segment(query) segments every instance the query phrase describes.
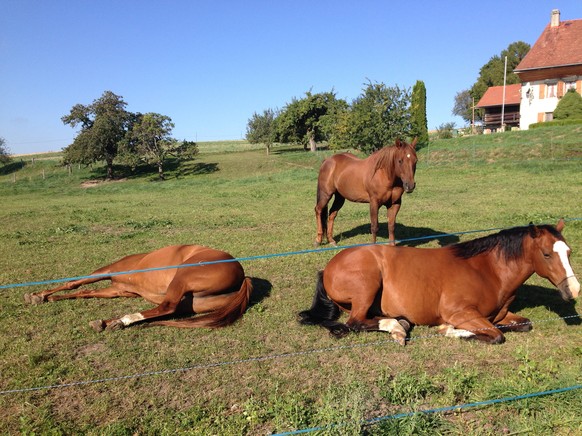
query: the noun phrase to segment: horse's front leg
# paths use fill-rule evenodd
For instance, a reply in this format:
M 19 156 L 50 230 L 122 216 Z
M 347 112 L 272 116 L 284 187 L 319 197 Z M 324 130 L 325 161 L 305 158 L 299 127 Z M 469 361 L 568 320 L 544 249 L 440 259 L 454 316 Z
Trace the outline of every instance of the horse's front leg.
M 454 330 L 440 331 L 447 336 L 452 336 L 461 337 L 465 339 L 474 339 L 493 344 L 500 344 L 505 342 L 505 338 L 501 330 L 496 327 L 475 309 L 466 308 L 468 309 L 458 311 L 450 316 L 446 317 L 446 322 L 452 326 Z M 443 327 L 442 325 L 439 330 Z
M 528 318 L 522 317 L 511 312 L 507 312 L 504 318 L 497 323 L 496 323 L 498 328 L 503 331 L 523 332 L 527 332 L 532 330 L 532 323 Z
M 401 206 L 401 201 L 399 200 L 390 204 L 386 204 L 387 210 L 387 217 L 388 233 L 389 245 L 395 246 L 396 244 L 395 231 L 396 217 L 398 213 Z
M 376 243 L 377 238 L 377 234 L 379 229 L 378 214 L 380 205 L 375 201 L 371 201 L 370 204 L 370 219 L 371 225 L 372 243 Z

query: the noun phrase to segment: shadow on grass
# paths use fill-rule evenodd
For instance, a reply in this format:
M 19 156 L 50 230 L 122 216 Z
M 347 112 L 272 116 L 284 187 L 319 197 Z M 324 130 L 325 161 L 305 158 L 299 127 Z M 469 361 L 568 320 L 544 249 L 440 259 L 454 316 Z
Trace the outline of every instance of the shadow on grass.
M 176 178 L 194 175 L 210 174 L 219 171 L 218 163 L 209 163 L 192 160 L 182 160 L 169 158 L 164 163 L 163 170 L 166 179 Z M 157 166 L 153 165 L 141 164 L 135 167 L 119 164 L 114 164 L 113 169 L 114 179 L 128 179 L 151 178 L 154 180 L 159 180 Z M 100 179 L 105 179 L 107 174 L 107 168 L 99 166 L 91 171 L 91 178 Z
M 249 303 L 249 307 L 251 307 L 261 302 L 261 301 L 269 296 L 272 289 L 272 284 L 268 280 L 260 278 L 255 277 L 251 277 L 252 282 L 253 286 L 253 291 Z
M 509 310 L 515 313 L 528 308 L 544 307 L 562 317 L 567 325 L 582 325 L 582 319 L 575 309 L 575 300 L 566 301 L 562 299 L 559 291 L 553 288 L 549 288 L 545 287 L 528 285 L 522 285 L 518 290 L 515 301 L 510 305 Z
M 444 246 L 459 242 L 460 238 L 456 235 L 446 235 L 445 237 L 446 232 L 441 232 L 431 228 L 421 227 L 405 226 L 396 222 L 395 231 L 396 239 L 401 242 L 397 245 L 404 245 L 414 247 L 424 244 L 431 240 L 437 240 L 439 246 Z M 338 243 L 343 242 L 347 239 L 360 235 L 370 235 L 370 243 L 371 241 L 371 235 L 370 224 L 363 224 L 352 229 L 338 234 L 334 237 Z M 383 242 L 388 240 L 388 236 L 387 223 L 382 223 L 377 235 L 379 242 Z
M 1 166 L 0 167 L 0 175 L 6 175 L 14 173 L 24 168 L 25 164 L 23 161 L 13 161 Z

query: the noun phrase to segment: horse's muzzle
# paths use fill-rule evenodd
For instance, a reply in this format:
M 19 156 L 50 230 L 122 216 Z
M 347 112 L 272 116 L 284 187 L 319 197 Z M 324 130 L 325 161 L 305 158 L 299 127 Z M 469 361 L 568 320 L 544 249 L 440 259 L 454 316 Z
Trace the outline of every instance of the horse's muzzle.
M 570 276 L 565 279 L 557 285 L 563 299 L 567 301 L 567 300 L 576 298 L 579 296 L 580 288 L 580 284 L 575 276 Z
M 410 183 L 405 183 L 407 182 L 403 183 L 403 187 L 406 193 L 412 193 L 414 190 L 416 185 L 414 182 Z

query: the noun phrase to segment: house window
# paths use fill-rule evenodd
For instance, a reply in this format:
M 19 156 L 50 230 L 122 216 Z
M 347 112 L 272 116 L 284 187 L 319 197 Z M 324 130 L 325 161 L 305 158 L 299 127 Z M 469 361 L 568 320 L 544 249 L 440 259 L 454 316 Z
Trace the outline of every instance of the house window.
M 551 83 L 546 85 L 546 97 L 548 98 L 557 97 L 557 83 Z
M 564 87 L 564 89 L 565 93 L 569 91 L 571 89 L 576 90 L 576 82 L 565 82 Z
M 544 114 L 544 122 L 551 121 L 553 120 L 553 112 L 548 112 Z

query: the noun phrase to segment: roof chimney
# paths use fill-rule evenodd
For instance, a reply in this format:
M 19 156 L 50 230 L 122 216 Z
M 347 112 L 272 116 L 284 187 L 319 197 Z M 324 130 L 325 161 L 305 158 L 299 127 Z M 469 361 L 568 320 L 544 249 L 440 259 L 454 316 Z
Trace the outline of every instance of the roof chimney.
M 556 27 L 560 25 L 560 11 L 557 9 L 553 9 L 551 13 L 551 19 L 550 26 L 552 27 Z

